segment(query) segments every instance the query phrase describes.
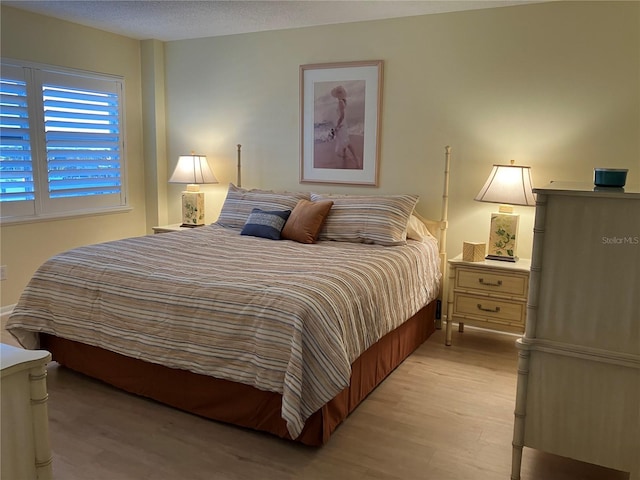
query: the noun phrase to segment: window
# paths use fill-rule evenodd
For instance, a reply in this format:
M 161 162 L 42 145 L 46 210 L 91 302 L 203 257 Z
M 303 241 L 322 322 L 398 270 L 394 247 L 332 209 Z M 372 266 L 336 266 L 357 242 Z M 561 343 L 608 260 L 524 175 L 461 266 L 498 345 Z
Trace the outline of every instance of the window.
M 124 178 L 124 137 L 122 117 L 123 79 L 115 77 L 86 73 L 39 65 L 3 62 L 0 77 L 0 204 L 2 220 L 47 217 L 104 211 L 126 207 L 126 192 Z

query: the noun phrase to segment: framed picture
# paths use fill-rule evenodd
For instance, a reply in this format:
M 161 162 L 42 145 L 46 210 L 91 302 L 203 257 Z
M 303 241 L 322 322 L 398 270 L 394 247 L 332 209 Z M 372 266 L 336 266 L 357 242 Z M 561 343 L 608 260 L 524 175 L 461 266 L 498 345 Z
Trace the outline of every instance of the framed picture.
M 304 65 L 300 66 L 301 148 L 300 182 L 367 185 L 377 186 L 378 177 L 379 146 L 383 69 L 383 61 L 368 61 Z

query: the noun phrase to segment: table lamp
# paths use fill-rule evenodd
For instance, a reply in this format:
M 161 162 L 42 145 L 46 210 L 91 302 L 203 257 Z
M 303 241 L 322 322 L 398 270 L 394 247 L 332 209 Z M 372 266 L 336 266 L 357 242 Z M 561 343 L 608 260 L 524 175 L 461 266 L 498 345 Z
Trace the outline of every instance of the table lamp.
M 199 184 L 216 184 L 218 181 L 210 168 L 205 155 L 197 155 L 192 152 L 190 155 L 181 155 L 174 171 L 168 183 L 178 183 L 187 184 L 186 190 L 181 193 L 182 197 L 182 227 L 195 227 L 204 225 L 204 193 L 199 191 Z
M 517 247 L 519 215 L 513 213 L 513 205 L 534 206 L 535 202 L 532 190 L 530 167 L 514 165 L 515 161 L 511 160 L 511 165 L 501 165 L 495 164 L 485 184 L 474 199 L 478 201 L 496 203 L 500 203 L 499 212 L 491 214 L 491 225 L 488 249 L 486 259 L 508 261 L 513 262 L 517 261 Z

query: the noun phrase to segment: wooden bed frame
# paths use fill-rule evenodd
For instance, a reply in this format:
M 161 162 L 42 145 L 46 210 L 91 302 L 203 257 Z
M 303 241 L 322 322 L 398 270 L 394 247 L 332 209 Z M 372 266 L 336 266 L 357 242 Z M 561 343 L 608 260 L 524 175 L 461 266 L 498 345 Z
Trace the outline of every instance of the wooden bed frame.
M 270 433 L 282 438 L 291 439 L 281 415 L 282 394 L 262 391 L 250 386 L 151 363 L 125 356 L 100 348 L 41 333 L 41 347 L 51 352 L 54 360 L 64 366 L 122 389 L 207 418 Z M 432 334 L 438 325 L 437 313 L 440 309 L 443 285 L 441 280 L 440 297 L 424 307 L 399 327 L 386 335 L 368 349 L 353 363 L 350 385 L 307 419 L 302 433 L 294 440 L 310 446 L 320 446 L 327 442 L 331 434 L 339 425 L 373 389 Z M 442 217 L 440 221 L 422 220 L 438 240 L 442 278 L 445 279 L 449 167 L 450 161 L 450 146 L 445 148 L 445 175 L 443 196 Z M 240 145 L 238 145 L 238 167 L 240 164 Z

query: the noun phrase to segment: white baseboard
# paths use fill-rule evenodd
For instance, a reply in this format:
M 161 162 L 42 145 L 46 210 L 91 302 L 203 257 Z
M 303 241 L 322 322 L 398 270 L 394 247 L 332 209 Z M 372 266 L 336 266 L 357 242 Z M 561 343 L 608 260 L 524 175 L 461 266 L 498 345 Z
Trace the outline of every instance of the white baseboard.
M 8 305 L 9 306 L 0 307 L 0 334 L 1 332 L 0 338 L 4 341 L 11 335 L 5 329 L 9 316 L 12 312 L 16 304 Z
M 464 327 L 465 330 L 469 329 L 472 330 L 482 331 L 494 333 L 502 335 L 511 336 L 515 338 L 521 338 L 525 333 L 518 334 L 520 333 L 507 332 L 493 329 L 469 325 L 465 324 Z M 452 325 L 454 329 L 454 331 L 458 332 L 458 323 L 454 322 Z
M 3 306 L 5 307 L 0 307 L 0 316 L 2 323 L 2 328 L 4 328 L 4 326 L 9 316 L 13 311 L 16 305 L 17 304 L 11 304 L 13 305 Z
M 9 305 L 2 307 L 0 307 L 0 315 L 3 317 L 7 316 L 8 317 L 12 312 L 16 305 L 17 304 L 11 304 L 13 305 Z

